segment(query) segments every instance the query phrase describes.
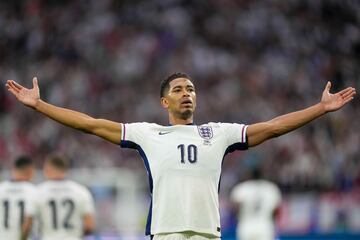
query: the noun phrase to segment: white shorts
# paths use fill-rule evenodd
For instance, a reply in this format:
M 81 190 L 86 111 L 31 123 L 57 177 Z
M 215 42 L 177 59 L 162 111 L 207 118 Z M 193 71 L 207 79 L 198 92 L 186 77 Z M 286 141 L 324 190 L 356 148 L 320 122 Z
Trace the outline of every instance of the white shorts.
M 220 238 L 206 234 L 197 233 L 193 232 L 183 232 L 179 233 L 174 233 L 158 234 L 154 235 L 153 240 L 220 240 Z

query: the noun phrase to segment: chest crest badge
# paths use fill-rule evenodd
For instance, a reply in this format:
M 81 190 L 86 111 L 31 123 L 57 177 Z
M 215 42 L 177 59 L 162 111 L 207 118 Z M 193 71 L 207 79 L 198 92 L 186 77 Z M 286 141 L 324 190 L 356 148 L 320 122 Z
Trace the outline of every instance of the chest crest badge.
M 201 138 L 206 139 L 204 140 L 208 142 L 213 136 L 213 131 L 211 126 L 206 126 L 207 125 L 203 126 L 198 126 L 197 129 L 198 127 L 198 132 Z

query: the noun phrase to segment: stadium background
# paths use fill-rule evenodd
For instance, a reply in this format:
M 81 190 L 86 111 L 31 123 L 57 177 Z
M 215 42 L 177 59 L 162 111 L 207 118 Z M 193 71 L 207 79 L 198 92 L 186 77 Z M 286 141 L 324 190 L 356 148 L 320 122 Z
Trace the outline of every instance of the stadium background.
M 360 1 L 348 0 L 313 1 L 309 0 L 270 1 L 248 0 L 218 0 L 88 1 L 22 0 L 24 1 L 0 1 L 0 73 L 3 85 L 6 79 L 13 79 L 30 87 L 33 75 L 38 77 L 43 99 L 57 105 L 81 111 L 93 116 L 124 122 L 146 121 L 167 124 L 167 115 L 159 105 L 159 87 L 161 79 L 176 71 L 188 72 L 196 82 L 198 106 L 195 118 L 197 124 L 213 121 L 251 123 L 267 120 L 275 116 L 310 105 L 318 101 L 327 80 L 333 81 L 333 92 L 349 85 L 360 89 Z M 252 167 L 261 167 L 267 177 L 279 184 L 284 195 L 281 214 L 278 224 L 280 236 L 307 236 L 313 239 L 319 236 L 329 239 L 358 239 L 360 231 L 360 162 L 359 155 L 360 137 L 359 133 L 360 105 L 358 98 L 339 112 L 330 114 L 295 132 L 248 151 L 232 153 L 224 162 L 220 198 L 224 240 L 234 237 L 236 219 L 228 199 L 229 190 L 236 183 L 247 178 Z M 146 175 L 141 159 L 135 152 L 121 149 L 100 139 L 68 129 L 18 104 L 3 86 L 0 90 L 0 159 L 1 177 L 6 179 L 12 159 L 21 154 L 28 154 L 36 160 L 39 170 L 46 154 L 53 151 L 62 151 L 71 159 L 72 177 L 87 185 L 92 191 L 96 199 L 99 234 L 106 236 L 142 236 L 149 202 Z M 41 181 L 41 171 L 35 181 Z

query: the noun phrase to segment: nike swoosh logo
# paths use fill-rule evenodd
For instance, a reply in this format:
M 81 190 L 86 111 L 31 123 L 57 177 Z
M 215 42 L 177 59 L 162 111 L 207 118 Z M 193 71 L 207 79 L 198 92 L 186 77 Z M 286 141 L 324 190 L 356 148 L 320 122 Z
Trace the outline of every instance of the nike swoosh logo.
M 162 135 L 163 135 L 171 133 L 173 131 L 167 131 L 165 132 L 160 132 L 157 134 Z

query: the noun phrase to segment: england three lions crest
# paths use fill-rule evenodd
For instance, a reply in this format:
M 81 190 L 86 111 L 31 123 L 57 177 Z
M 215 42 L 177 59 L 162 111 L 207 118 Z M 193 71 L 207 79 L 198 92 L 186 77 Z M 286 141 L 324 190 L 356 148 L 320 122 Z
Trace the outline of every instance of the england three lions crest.
M 211 126 L 198 126 L 198 130 L 200 137 L 206 140 L 210 140 L 213 136 L 213 131 Z

